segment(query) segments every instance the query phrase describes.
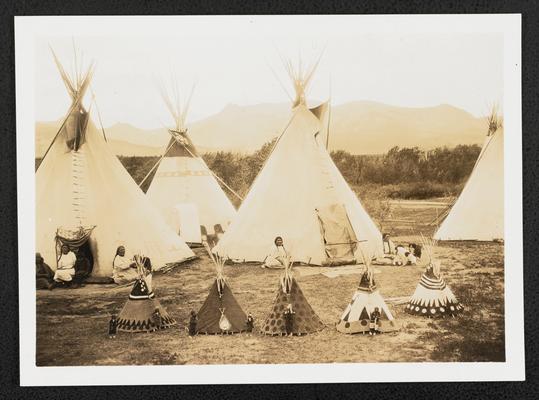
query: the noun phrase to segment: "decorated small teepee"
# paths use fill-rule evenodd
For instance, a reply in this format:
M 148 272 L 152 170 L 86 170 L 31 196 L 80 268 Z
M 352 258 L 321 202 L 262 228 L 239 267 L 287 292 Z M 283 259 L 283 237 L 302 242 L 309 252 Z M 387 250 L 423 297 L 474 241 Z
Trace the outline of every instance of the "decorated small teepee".
M 459 303 L 457 299 L 442 277 L 440 270 L 440 262 L 434 258 L 434 248 L 435 242 L 424 237 L 422 239 L 424 251 L 429 258 L 428 263 L 419 283 L 405 308 L 406 312 L 411 314 L 434 318 L 436 317 L 455 316 L 463 310 L 463 306 Z
M 504 239 L 504 136 L 503 121 L 497 114 L 495 107 L 488 119 L 488 132 L 481 151 L 470 176 L 457 200 L 452 207 L 447 216 L 435 234 L 433 239 L 440 240 L 475 240 L 488 241 Z
M 226 229 L 236 215 L 236 211 L 230 200 L 219 185 L 218 180 L 234 194 L 238 196 L 225 182 L 211 171 L 197 151 L 187 132 L 185 123 L 188 110 L 193 91 L 183 106 L 180 100 L 179 91 L 176 86 L 174 91 L 171 95 L 163 88 L 162 96 L 175 122 L 175 129 L 169 129 L 171 138 L 162 156 L 141 183 L 141 187 L 146 187 L 147 181 L 151 182 L 146 192 L 149 199 L 161 213 L 169 226 L 182 237 L 185 242 L 192 244 L 201 244 L 203 240 L 202 232 L 215 238 Z
M 147 268 L 148 259 L 140 255 L 134 257 L 136 264 L 139 277 L 134 284 L 128 300 L 118 316 L 118 330 L 132 333 L 141 332 L 148 332 L 167 328 L 175 324 L 175 320 L 171 317 L 155 297 L 152 286 L 152 277 L 151 272 Z
M 356 195 L 350 188 L 328 153 L 324 136 L 328 122 L 328 102 L 312 109 L 307 106 L 305 93 L 316 68 L 316 64 L 311 68 L 304 69 L 300 66 L 296 69 L 289 62 L 287 66 L 296 94 L 292 104 L 292 115 L 246 197 L 239 208 L 237 216 L 216 246 L 218 253 L 227 255 L 234 262 L 263 262 L 268 254 L 268 249 L 278 236 L 282 237 L 286 247 L 294 249 L 295 262 L 313 265 L 330 265 L 351 264 L 356 262 L 354 254 L 359 241 L 368 240 L 373 255 L 383 255 L 382 235 L 361 204 Z
M 288 256 L 284 258 L 284 271 L 281 277 L 276 295 L 270 312 L 263 324 L 260 332 L 267 335 L 284 335 L 288 334 L 301 335 L 316 332 L 322 330 L 325 326 L 308 302 L 293 275 L 291 258 Z
M 207 249 L 216 267 L 216 278 L 204 303 L 198 313 L 197 334 L 221 334 L 238 333 L 245 330 L 247 317 L 231 291 L 224 275 L 224 267 L 225 259 L 217 255 L 212 255 L 211 251 L 208 247 Z
M 117 247 L 123 244 L 129 253 L 144 252 L 151 260 L 157 270 L 169 263 L 182 262 L 195 256 L 182 239 L 170 229 L 108 146 L 104 130 L 98 130 L 91 118 L 91 104 L 87 111 L 83 104 L 83 100 L 89 88 L 93 72 L 93 63 L 86 71 L 76 65 L 74 74 L 69 75 L 53 52 L 59 72 L 71 98 L 71 106 L 36 172 L 36 251 L 40 252 L 47 263 L 56 269 L 57 243 L 68 244 L 73 251 L 85 246 L 91 255 L 93 277 L 110 278 Z
M 363 252 L 361 252 L 365 267 L 361 277 L 359 285 L 350 302 L 344 311 L 335 328 L 340 332 L 349 334 L 360 333 L 365 333 L 371 331 L 371 317 L 373 312 L 377 309 L 380 314 L 376 322 L 377 331 L 382 332 L 389 332 L 398 330 L 399 328 L 392 314 L 379 291 L 376 284 L 372 267 L 370 262 L 371 258 L 363 256 Z

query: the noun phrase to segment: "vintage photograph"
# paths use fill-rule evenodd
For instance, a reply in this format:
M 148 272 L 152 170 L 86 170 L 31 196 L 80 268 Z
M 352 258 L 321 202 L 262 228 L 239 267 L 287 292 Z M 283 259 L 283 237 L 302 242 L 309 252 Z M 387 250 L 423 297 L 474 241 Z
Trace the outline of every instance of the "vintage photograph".
M 27 65 L 33 110 L 32 131 L 22 132 L 34 152 L 33 169 L 35 257 L 34 294 L 26 292 L 31 309 L 35 307 L 35 367 L 109 366 L 430 363 L 505 363 L 507 359 L 507 306 L 506 211 L 513 200 L 503 194 L 509 177 L 504 173 L 505 120 L 511 120 L 506 89 L 508 42 L 502 30 L 425 31 L 388 22 L 393 29 L 373 29 L 353 17 L 245 17 L 153 17 L 154 31 L 140 18 L 111 30 L 111 19 L 64 17 L 66 24 L 44 25 L 29 40 L 32 56 Z M 507 134 L 520 138 L 519 130 Z

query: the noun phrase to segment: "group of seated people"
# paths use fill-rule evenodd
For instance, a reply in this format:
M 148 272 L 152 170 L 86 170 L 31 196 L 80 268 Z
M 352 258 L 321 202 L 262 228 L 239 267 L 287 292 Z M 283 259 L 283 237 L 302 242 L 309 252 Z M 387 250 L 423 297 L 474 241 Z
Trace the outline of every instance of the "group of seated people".
M 36 289 L 47 289 L 51 290 L 57 287 L 64 286 L 74 288 L 80 287 L 91 271 L 92 266 L 90 260 L 85 256 L 83 252 L 77 252 L 77 254 L 70 249 L 68 245 L 64 244 L 61 247 L 61 253 L 57 261 L 57 268 L 55 272 L 45 262 L 40 253 L 36 253 Z
M 402 244 L 395 245 L 387 233 L 383 235 L 384 252 L 386 257 L 392 258 L 392 264 L 396 266 L 417 265 L 418 259 L 422 258 L 421 257 L 422 250 L 420 245 L 413 243 L 409 243 L 407 247 Z
M 61 246 L 61 253 L 57 261 L 57 268 L 54 272 L 44 260 L 40 253 L 36 253 L 36 289 L 47 289 L 51 290 L 57 287 L 64 287 L 75 288 L 80 287 L 91 272 L 92 266 L 89 260 L 82 251 L 72 250 L 69 246 L 65 244 Z M 118 246 L 113 262 L 113 272 L 112 277 L 115 283 L 119 285 L 129 284 L 138 278 L 138 273 L 134 259 L 126 256 L 126 251 L 124 246 Z M 147 259 L 147 263 L 152 263 Z

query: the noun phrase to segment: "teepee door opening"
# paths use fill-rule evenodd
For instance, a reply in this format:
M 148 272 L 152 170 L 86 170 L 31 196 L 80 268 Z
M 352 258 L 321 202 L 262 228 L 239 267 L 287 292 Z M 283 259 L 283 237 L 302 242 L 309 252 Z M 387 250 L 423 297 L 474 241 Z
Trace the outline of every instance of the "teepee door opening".
M 174 208 L 177 222 L 177 232 L 186 243 L 201 243 L 201 225 L 199 215 L 199 210 L 197 204 L 193 203 L 177 203 Z
M 354 254 L 357 246 L 357 239 L 345 208 L 342 204 L 333 204 L 325 207 L 316 209 L 321 233 L 327 259 L 325 263 L 334 265 L 344 262 L 349 262 L 355 258 Z

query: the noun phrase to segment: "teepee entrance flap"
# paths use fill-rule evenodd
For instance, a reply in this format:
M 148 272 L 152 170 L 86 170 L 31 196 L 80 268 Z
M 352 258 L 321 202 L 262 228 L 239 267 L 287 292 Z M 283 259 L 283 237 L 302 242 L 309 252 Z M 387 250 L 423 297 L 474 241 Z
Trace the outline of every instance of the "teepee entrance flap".
M 333 204 L 328 206 L 320 208 L 316 210 L 326 254 L 327 258 L 331 260 L 340 259 L 347 259 L 354 258 L 354 253 L 357 246 L 357 239 L 347 214 L 345 207 L 341 204 Z
M 184 241 L 188 243 L 201 243 L 201 235 L 199 215 L 199 211 L 197 205 L 194 203 L 177 203 L 174 208 L 177 225 L 177 232 Z

